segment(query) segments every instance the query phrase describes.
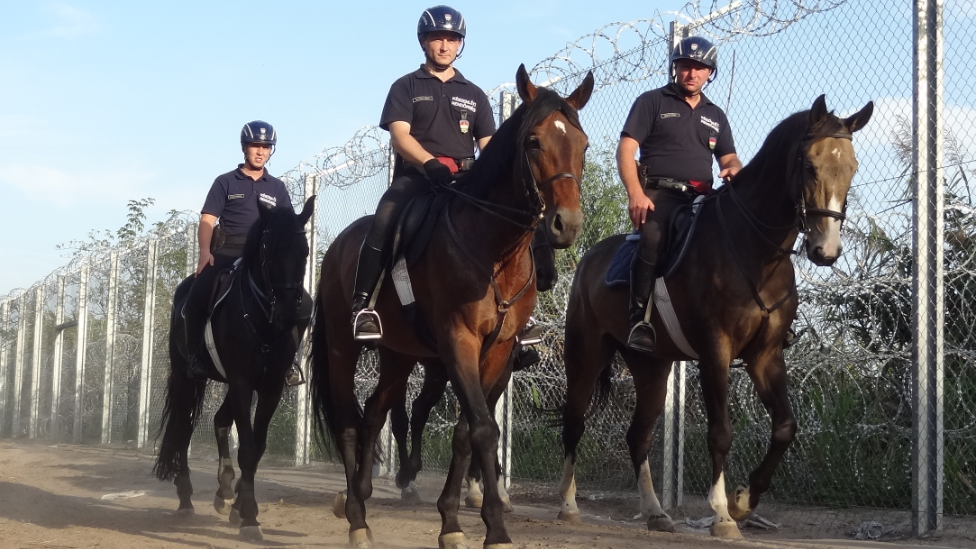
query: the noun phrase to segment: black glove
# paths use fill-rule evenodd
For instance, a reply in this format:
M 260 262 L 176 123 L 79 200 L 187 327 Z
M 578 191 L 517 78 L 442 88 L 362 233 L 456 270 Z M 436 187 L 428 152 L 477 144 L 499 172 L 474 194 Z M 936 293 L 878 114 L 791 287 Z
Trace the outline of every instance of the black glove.
M 436 186 L 449 186 L 453 181 L 453 175 L 448 167 L 435 158 L 424 163 L 423 167 L 429 180 Z

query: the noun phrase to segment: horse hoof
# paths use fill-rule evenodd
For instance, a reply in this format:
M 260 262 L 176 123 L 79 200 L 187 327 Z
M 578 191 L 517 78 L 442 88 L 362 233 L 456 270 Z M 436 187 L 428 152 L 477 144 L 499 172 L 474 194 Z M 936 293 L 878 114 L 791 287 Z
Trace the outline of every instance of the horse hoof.
M 255 542 L 256 541 L 262 541 L 264 540 L 262 532 L 260 526 L 241 526 L 239 534 L 243 540 Z
M 715 522 L 710 527 L 710 533 L 713 537 L 717 537 L 729 539 L 742 539 L 743 537 L 735 522 Z
M 231 511 L 233 503 L 233 500 L 224 499 L 218 495 L 214 498 L 214 508 L 217 513 L 221 515 L 229 515 Z
M 335 497 L 333 505 L 333 513 L 336 518 L 342 519 L 346 519 L 345 506 L 345 492 L 339 492 Z
M 229 521 L 231 525 L 235 526 L 239 526 L 243 523 L 238 510 L 232 508 L 229 514 Z
M 514 512 L 514 510 L 510 500 L 502 500 L 503 510 L 504 513 L 510 513 Z
M 438 539 L 438 549 L 470 549 L 466 542 L 465 536 L 463 532 L 454 532 L 440 535 Z
M 349 547 L 355 549 L 369 549 L 373 547 L 373 540 L 371 532 L 369 528 L 363 528 L 355 530 L 349 532 Z
M 181 508 L 176 511 L 176 516 L 181 517 L 187 517 L 195 515 L 195 510 L 192 505 L 185 508 Z
M 647 531 L 667 532 L 672 533 L 675 531 L 675 525 L 671 517 L 666 514 L 647 518 Z
M 465 497 L 465 506 L 469 508 L 481 508 L 483 503 L 483 497 L 474 497 L 469 495 Z
M 415 486 L 409 485 L 401 490 L 401 500 L 414 503 L 418 503 L 422 501 L 418 491 Z
M 560 511 L 557 518 L 558 520 L 574 524 L 578 524 L 582 523 L 581 515 L 579 511 Z

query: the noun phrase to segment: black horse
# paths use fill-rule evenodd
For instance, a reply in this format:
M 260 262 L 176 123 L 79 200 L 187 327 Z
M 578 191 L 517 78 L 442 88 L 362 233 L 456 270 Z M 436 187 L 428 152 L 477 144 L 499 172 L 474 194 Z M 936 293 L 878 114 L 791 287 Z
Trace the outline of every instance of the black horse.
M 252 228 L 247 237 L 242 258 L 217 296 L 222 298 L 211 316 L 212 338 L 219 360 L 213 363 L 212 379 L 229 384 L 226 398 L 213 418 L 220 459 L 218 474 L 219 485 L 214 502 L 216 512 L 229 515 L 232 523 L 240 522 L 240 535 L 254 542 L 263 538 L 256 516 L 259 512 L 254 495 L 254 478 L 258 463 L 265 450 L 269 424 L 282 396 L 285 376 L 295 357 L 299 340 L 308 323 L 310 300 L 302 287 L 309 251 L 304 228 L 314 210 L 314 196 L 306 201 L 301 214 L 296 214 L 289 208 L 268 208 L 259 203 L 260 219 Z M 162 440 L 153 473 L 160 480 L 175 479 L 181 514 L 192 514 L 190 470 L 187 464 L 188 449 L 193 429 L 200 418 L 207 379 L 191 380 L 185 375 L 187 359 L 184 325 L 181 311 L 193 279 L 189 277 L 177 287 L 171 316 L 169 349 L 171 367 L 161 428 Z M 233 423 L 238 427 L 240 445 L 238 455 L 241 477 L 236 486 L 231 486 L 235 475 L 229 452 L 228 435 Z M 256 390 L 258 397 L 253 427 L 251 421 L 252 395 Z

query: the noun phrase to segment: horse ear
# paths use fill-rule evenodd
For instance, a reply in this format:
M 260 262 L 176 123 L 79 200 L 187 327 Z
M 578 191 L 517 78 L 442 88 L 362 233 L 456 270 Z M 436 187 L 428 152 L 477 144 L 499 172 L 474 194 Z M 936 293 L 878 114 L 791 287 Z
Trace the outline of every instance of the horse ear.
M 520 64 L 516 76 L 516 86 L 520 97 L 524 103 L 529 103 L 534 100 L 538 93 L 538 89 L 530 80 L 524 64 Z
M 299 216 L 300 225 L 304 227 L 313 214 L 316 196 L 313 195 L 307 199 L 304 205 L 301 213 Z
M 811 127 L 817 126 L 826 116 L 828 112 L 826 106 L 825 95 L 821 94 L 815 101 L 810 111 L 810 120 L 809 120 Z
M 860 111 L 849 117 L 843 120 L 843 124 L 853 133 L 863 128 L 870 119 L 873 113 L 873 102 L 869 102 Z
M 570 96 L 566 98 L 566 101 L 577 110 L 582 109 L 588 101 L 591 96 L 594 86 L 594 78 L 591 70 L 586 76 L 581 84 Z

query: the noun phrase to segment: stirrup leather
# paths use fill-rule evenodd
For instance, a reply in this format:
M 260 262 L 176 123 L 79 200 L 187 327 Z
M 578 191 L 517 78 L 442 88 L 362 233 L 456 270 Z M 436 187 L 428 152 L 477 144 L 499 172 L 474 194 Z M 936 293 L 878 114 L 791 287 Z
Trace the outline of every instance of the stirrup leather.
M 353 335 L 355 340 L 360 341 L 366 341 L 370 340 L 381 339 L 383 333 L 382 324 L 379 316 L 374 310 L 365 308 L 356 312 L 353 321 Z M 377 327 L 380 333 L 359 332 L 358 328 L 362 318 L 363 322 L 371 320 Z

